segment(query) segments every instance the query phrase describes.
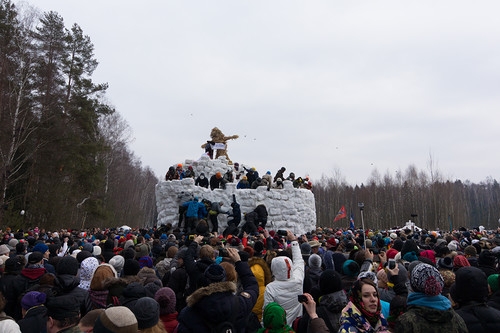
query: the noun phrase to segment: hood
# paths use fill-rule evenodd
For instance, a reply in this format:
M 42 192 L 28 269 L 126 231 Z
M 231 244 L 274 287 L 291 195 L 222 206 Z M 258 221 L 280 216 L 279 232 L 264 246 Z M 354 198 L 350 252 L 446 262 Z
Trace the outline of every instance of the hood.
M 192 307 L 206 297 L 218 293 L 224 293 L 228 292 L 235 293 L 236 291 L 236 284 L 232 282 L 228 281 L 212 283 L 210 285 L 198 289 L 190 295 L 187 299 L 187 305 Z
M 253 257 L 248 260 L 248 263 L 258 282 L 259 286 L 265 286 L 269 283 L 270 283 L 272 279 L 272 275 L 271 270 L 270 270 L 268 265 L 263 258 L 255 257 Z
M 291 259 L 285 256 L 279 256 L 281 257 L 276 257 L 272 259 L 271 265 L 271 269 L 272 273 L 277 281 L 285 281 L 293 279 L 293 263 Z
M 57 283 L 64 293 L 67 293 L 76 288 L 79 286 L 80 280 L 78 277 L 71 275 L 67 274 L 63 274 L 58 276 L 57 277 Z
M 336 292 L 324 295 L 320 297 L 319 304 L 321 306 L 323 306 L 328 309 L 328 311 L 335 313 L 340 313 L 345 306 L 347 305 L 348 301 L 347 296 L 343 289 L 341 290 Z

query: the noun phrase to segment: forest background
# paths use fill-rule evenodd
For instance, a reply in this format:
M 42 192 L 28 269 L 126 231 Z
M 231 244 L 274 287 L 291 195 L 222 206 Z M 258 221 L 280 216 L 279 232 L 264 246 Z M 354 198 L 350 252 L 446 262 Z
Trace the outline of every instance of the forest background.
M 98 64 L 90 37 L 86 36 L 77 23 L 66 29 L 62 16 L 53 11 L 40 16 L 34 12 L 20 12 L 10 0 L 0 0 L 0 167 L 1 173 L 0 228 L 24 229 L 37 226 L 49 229 L 64 228 L 115 227 L 125 224 L 135 227 L 150 227 L 156 225 L 155 186 L 160 180 L 149 167 L 143 165 L 129 148 L 132 137 L 130 127 L 117 110 L 106 101 L 107 84 L 93 82 L 92 75 Z M 342 205 L 354 219 L 356 226 L 361 227 L 361 213 L 357 203 L 364 203 L 363 217 L 367 228 L 384 229 L 402 225 L 411 218 L 422 228 L 446 230 L 463 226 L 468 228 L 482 225 L 488 229 L 497 229 L 500 221 L 500 185 L 491 176 L 478 184 L 467 181 L 444 179 L 435 167 L 431 155 L 426 172 L 411 165 L 404 171 L 382 175 L 375 168 L 364 185 L 349 185 L 338 171 L 314 181 L 313 191 L 316 199 L 317 221 L 318 226 L 349 227 L 348 218 L 333 223 L 333 219 Z

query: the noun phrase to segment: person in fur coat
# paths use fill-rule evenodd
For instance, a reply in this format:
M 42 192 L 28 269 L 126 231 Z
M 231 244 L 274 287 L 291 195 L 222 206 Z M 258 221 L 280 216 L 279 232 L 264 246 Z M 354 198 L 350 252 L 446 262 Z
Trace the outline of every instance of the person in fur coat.
M 233 295 L 236 291 L 236 285 L 234 282 L 226 281 L 225 270 L 219 265 L 215 263 L 210 265 L 206 270 L 204 274 L 209 284 L 205 287 L 199 288 L 187 298 L 187 306 L 181 312 L 178 317 L 179 324 L 177 328 L 176 332 L 180 333 L 189 332 L 209 332 L 211 327 L 226 321 L 231 321 L 234 317 L 236 320 L 235 326 L 237 332 L 243 332 L 246 325 L 246 320 L 256 302 L 258 294 L 258 284 L 247 263 L 241 260 L 237 250 L 232 248 L 228 248 L 229 258 L 235 264 L 235 268 L 243 287 L 244 291 L 237 295 Z

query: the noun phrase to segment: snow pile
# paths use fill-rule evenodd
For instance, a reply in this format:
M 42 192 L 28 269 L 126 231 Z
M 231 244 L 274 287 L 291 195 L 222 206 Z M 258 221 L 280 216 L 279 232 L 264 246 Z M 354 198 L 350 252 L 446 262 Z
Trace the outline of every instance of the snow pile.
M 266 186 L 261 186 L 256 189 L 236 189 L 237 181 L 227 184 L 225 189 L 216 189 L 212 191 L 203 187 L 195 186 L 195 179 L 188 178 L 183 180 L 161 181 L 156 186 L 156 199 L 158 215 L 158 225 L 170 223 L 174 226 L 178 225 L 179 215 L 180 195 L 184 192 L 190 192 L 200 200 L 204 199 L 224 203 L 222 209 L 227 210 L 231 209 L 232 195 L 235 194 L 237 202 L 241 205 L 242 219 L 239 228 L 245 223 L 243 215 L 253 210 L 260 204 L 265 204 L 269 215 L 266 229 L 272 230 L 285 229 L 290 229 L 296 234 L 303 234 L 316 228 L 316 216 L 314 195 L 310 190 L 294 188 L 291 181 L 284 181 L 283 189 L 272 189 L 268 191 Z M 186 160 L 183 166 L 186 170 L 191 165 L 197 177 L 202 171 L 208 179 L 217 172 L 224 174 L 227 170 L 233 168 L 223 156 L 213 161 L 206 156 L 197 161 Z M 227 215 L 219 214 L 219 230 L 220 234 L 227 226 Z

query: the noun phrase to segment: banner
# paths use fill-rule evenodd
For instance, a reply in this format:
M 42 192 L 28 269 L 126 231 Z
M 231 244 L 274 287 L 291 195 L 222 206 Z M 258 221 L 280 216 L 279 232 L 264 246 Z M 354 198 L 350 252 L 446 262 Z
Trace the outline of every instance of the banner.
M 333 222 L 335 222 L 343 218 L 347 217 L 347 215 L 346 211 L 345 206 L 342 206 L 340 210 L 338 212 Z

